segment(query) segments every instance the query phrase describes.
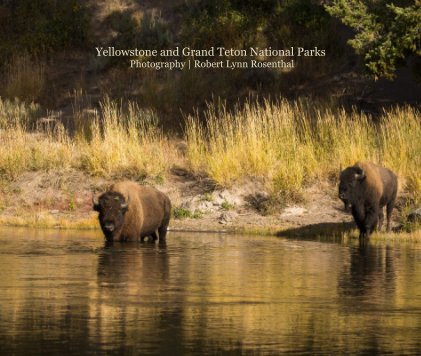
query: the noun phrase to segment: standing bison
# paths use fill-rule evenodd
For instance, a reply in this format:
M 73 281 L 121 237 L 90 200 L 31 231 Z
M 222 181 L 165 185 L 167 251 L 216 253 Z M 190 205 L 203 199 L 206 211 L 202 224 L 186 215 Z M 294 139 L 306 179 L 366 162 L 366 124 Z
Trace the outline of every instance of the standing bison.
M 383 207 L 386 206 L 387 218 L 387 231 L 390 231 L 390 224 L 391 214 L 394 206 L 397 193 L 397 177 L 391 170 L 381 167 L 369 162 L 359 162 L 352 166 L 347 168 L 340 173 L 339 194 L 339 198 L 344 202 L 345 207 L 350 206 L 356 224 L 360 231 L 360 238 L 364 238 L 368 239 L 370 235 L 378 224 L 380 230 L 384 218 Z
M 104 193 L 97 199 L 93 198 L 93 209 L 99 212 L 99 219 L 100 225 L 107 241 L 136 241 L 140 239 L 143 241 L 145 237 L 152 237 L 154 241 L 165 242 L 167 230 L 170 218 L 171 204 L 169 199 L 166 195 L 152 187 L 141 186 L 134 182 L 127 181 L 118 183 L 112 185 L 108 191 Z

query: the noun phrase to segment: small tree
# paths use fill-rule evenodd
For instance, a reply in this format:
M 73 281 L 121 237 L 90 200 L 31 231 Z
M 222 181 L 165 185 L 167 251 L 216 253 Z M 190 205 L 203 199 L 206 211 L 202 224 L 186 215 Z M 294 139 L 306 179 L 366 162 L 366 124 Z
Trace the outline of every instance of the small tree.
M 324 7 L 331 15 L 339 18 L 342 22 L 355 30 L 355 37 L 348 42 L 363 58 L 367 71 L 376 78 L 381 77 L 392 79 L 398 66 L 402 60 L 411 54 L 421 55 L 421 4 L 420 0 L 412 1 L 370 0 L 334 0 Z

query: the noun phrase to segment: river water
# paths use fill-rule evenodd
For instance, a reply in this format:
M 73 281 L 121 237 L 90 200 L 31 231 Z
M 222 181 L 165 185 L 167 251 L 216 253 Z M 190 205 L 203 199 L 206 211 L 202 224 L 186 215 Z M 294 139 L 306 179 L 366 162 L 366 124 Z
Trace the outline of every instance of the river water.
M 353 354 L 419 354 L 421 350 L 421 244 L 372 244 L 360 248 L 356 242 L 347 243 L 293 240 L 273 237 L 254 237 L 170 232 L 166 246 L 133 243 L 105 245 L 100 232 L 71 232 L 0 229 L 0 355 L 59 354 L 157 354 L 161 355 L 280 354 L 285 353 L 314 355 Z

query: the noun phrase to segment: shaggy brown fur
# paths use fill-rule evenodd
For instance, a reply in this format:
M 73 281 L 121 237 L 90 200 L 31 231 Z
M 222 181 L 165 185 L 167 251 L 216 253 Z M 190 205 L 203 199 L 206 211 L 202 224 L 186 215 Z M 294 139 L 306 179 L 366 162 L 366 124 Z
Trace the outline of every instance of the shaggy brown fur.
M 360 231 L 360 237 L 368 238 L 378 224 L 380 228 L 384 219 L 383 211 L 383 207 L 386 206 L 387 214 L 387 230 L 390 230 L 391 213 L 394 206 L 397 193 L 397 177 L 393 172 L 386 168 L 381 167 L 369 162 L 357 162 L 354 166 L 346 168 L 340 175 L 339 194 L 340 199 L 351 206 L 353 217 Z
M 99 221 L 107 240 L 134 241 L 147 237 L 151 237 L 155 240 L 159 239 L 160 242 L 164 242 L 166 238 L 166 233 L 170 218 L 171 206 L 169 198 L 163 193 L 152 187 L 141 186 L 134 182 L 128 181 L 124 181 L 112 185 L 108 191 L 104 193 L 99 197 L 98 202 L 94 202 L 94 210 L 99 211 Z

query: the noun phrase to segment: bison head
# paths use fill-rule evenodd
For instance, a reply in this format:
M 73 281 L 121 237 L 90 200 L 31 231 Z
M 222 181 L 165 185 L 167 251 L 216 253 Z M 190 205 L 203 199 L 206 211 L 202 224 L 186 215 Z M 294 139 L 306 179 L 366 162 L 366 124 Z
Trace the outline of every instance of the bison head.
M 339 197 L 344 203 L 345 210 L 348 210 L 353 203 L 358 199 L 361 189 L 359 188 L 361 183 L 365 180 L 366 176 L 364 170 L 359 167 L 353 166 L 354 167 L 349 167 L 342 171 L 340 175 L 339 192 Z
M 93 199 L 93 209 L 99 212 L 99 219 L 100 225 L 105 236 L 107 240 L 113 240 L 116 235 L 120 233 L 124 220 L 124 216 L 128 209 L 128 202 L 126 202 L 122 194 L 115 192 L 106 192 L 99 197 L 99 199 Z

